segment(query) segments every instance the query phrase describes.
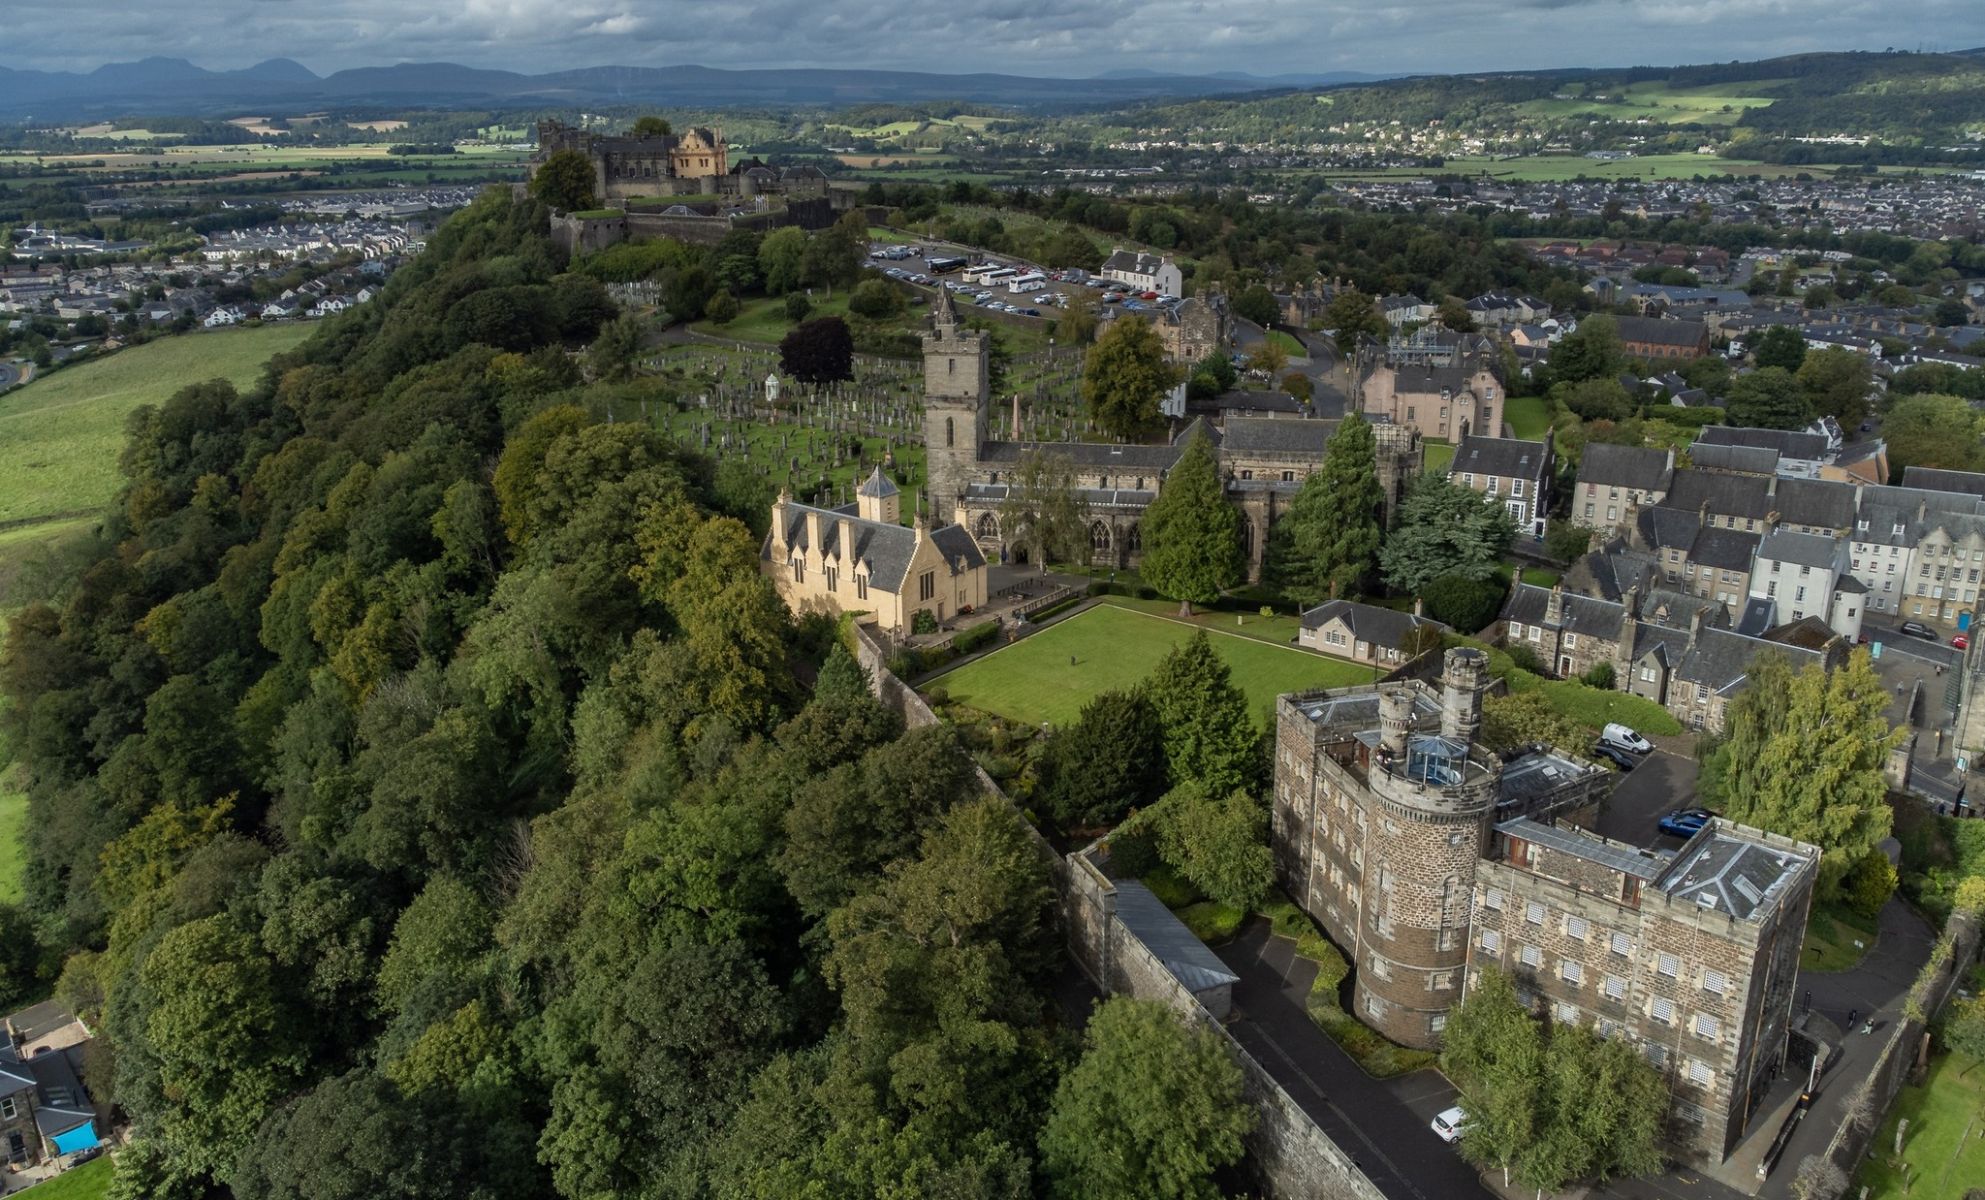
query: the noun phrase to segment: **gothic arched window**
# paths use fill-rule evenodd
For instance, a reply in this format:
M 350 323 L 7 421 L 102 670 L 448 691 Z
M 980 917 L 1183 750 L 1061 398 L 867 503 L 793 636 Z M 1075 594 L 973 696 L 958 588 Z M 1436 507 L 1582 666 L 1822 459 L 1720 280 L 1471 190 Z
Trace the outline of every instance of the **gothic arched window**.
M 1092 523 L 1091 536 L 1092 549 L 1099 551 L 1107 551 L 1111 544 L 1111 530 L 1107 524 L 1100 520 Z
M 999 535 L 999 530 L 997 520 L 993 513 L 988 512 L 981 515 L 977 525 L 977 536 L 982 540 L 996 540 Z

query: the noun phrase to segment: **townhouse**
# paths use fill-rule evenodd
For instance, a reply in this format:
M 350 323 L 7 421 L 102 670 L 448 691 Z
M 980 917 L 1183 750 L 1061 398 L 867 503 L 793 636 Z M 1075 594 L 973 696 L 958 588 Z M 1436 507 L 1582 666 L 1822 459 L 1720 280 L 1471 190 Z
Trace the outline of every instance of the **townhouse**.
M 1548 431 L 1542 441 L 1483 436 L 1464 436 L 1448 469 L 1448 479 L 1504 503 L 1518 529 L 1532 537 L 1544 536 L 1554 464 L 1553 447 L 1554 431 Z

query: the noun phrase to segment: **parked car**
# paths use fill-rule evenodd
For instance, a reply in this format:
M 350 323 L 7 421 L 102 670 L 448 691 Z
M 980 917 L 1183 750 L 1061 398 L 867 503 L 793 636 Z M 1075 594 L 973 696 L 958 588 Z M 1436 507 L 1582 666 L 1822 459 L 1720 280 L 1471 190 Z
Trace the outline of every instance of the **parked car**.
M 1611 762 L 1623 772 L 1631 771 L 1642 761 L 1633 755 L 1603 742 L 1593 746 L 1593 755 Z
M 1632 728 L 1622 724 L 1612 723 L 1605 726 L 1600 737 L 1600 743 L 1636 754 L 1644 754 L 1651 753 L 1653 749 L 1652 743 Z
M 1968 650 L 1968 636 L 1965 634 L 1959 634 L 1950 639 L 1950 645 L 1955 648 L 1961 650 Z
M 1458 1105 L 1442 1111 L 1432 1119 L 1431 1127 L 1445 1142 L 1452 1143 L 1457 1142 L 1463 1134 L 1465 1127 L 1465 1114 Z
M 1715 814 L 1705 809 L 1697 807 L 1677 810 L 1666 815 L 1659 820 L 1658 828 L 1661 833 L 1685 839 L 1692 837 L 1702 829 Z
M 1898 627 L 1898 632 L 1906 636 L 1932 641 L 1938 640 L 1937 634 L 1925 624 L 1913 621 L 1904 621 Z

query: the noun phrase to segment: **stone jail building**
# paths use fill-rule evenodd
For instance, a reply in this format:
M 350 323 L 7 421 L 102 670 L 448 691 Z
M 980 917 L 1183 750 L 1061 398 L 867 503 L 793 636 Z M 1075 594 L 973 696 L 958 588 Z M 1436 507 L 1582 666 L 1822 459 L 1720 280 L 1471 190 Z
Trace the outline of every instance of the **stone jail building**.
M 1017 550 L 1010 553 L 1000 514 L 1024 455 L 1036 451 L 1063 455 L 1072 463 L 1090 518 L 1091 562 L 1096 565 L 1131 567 L 1140 559 L 1142 517 L 1192 436 L 1205 436 L 1212 443 L 1228 499 L 1242 512 L 1241 537 L 1251 579 L 1259 579 L 1269 531 L 1310 473 L 1319 468 L 1338 422 L 1325 420 L 1229 417 L 1216 424 L 1195 418 L 1163 444 L 1022 441 L 1018 399 L 1013 399 L 1004 440 L 990 394 L 988 333 L 963 328 L 949 292 L 939 292 L 934 303 L 933 329 L 924 336 L 924 428 L 930 513 L 968 529 L 989 561 L 1021 560 Z M 1376 474 L 1384 499 L 1383 519 L 1390 522 L 1409 482 L 1423 471 L 1423 451 L 1417 430 L 1381 421 L 1375 423 Z
M 1632 1041 L 1663 1073 L 1674 1096 L 1668 1137 L 1676 1154 L 1698 1164 L 1720 1162 L 1745 1130 L 1769 1075 L 1783 1062 L 1797 962 L 1819 855 L 1816 848 L 1716 820 L 1675 853 L 1623 845 L 1587 832 L 1617 776 L 1562 750 L 1537 747 L 1505 760 L 1476 741 L 1488 663 L 1482 651 L 1450 650 L 1439 687 L 1408 681 L 1281 696 L 1278 702 L 1272 834 L 1278 876 L 1289 894 L 1326 929 L 1353 967 L 1351 1010 L 1363 1022 L 1408 1047 L 1436 1048 L 1451 1011 L 1486 962 L 1507 968 L 1538 1015 Z

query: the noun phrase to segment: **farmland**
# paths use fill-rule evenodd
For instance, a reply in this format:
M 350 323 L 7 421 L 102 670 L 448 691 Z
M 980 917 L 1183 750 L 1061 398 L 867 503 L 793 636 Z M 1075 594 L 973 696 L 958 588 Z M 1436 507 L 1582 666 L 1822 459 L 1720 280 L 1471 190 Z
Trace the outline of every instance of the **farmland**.
M 1758 93 L 1780 81 L 1755 80 L 1736 85 L 1712 85 L 1676 88 L 1663 81 L 1641 81 L 1622 88 L 1597 89 L 1588 84 L 1591 95 L 1555 97 L 1516 104 L 1516 111 L 1529 116 L 1559 118 L 1582 116 L 1623 121 L 1647 121 L 1672 125 L 1685 124 L 1723 126 L 1734 125 L 1748 109 L 1770 106 L 1776 98 Z
M 46 518 L 94 509 L 108 503 L 119 486 L 117 463 L 127 415 L 139 405 L 162 402 L 184 385 L 222 377 L 242 388 L 254 383 L 267 359 L 302 342 L 314 327 L 293 324 L 214 331 L 163 339 L 41 377 L 0 397 L 0 521 Z

